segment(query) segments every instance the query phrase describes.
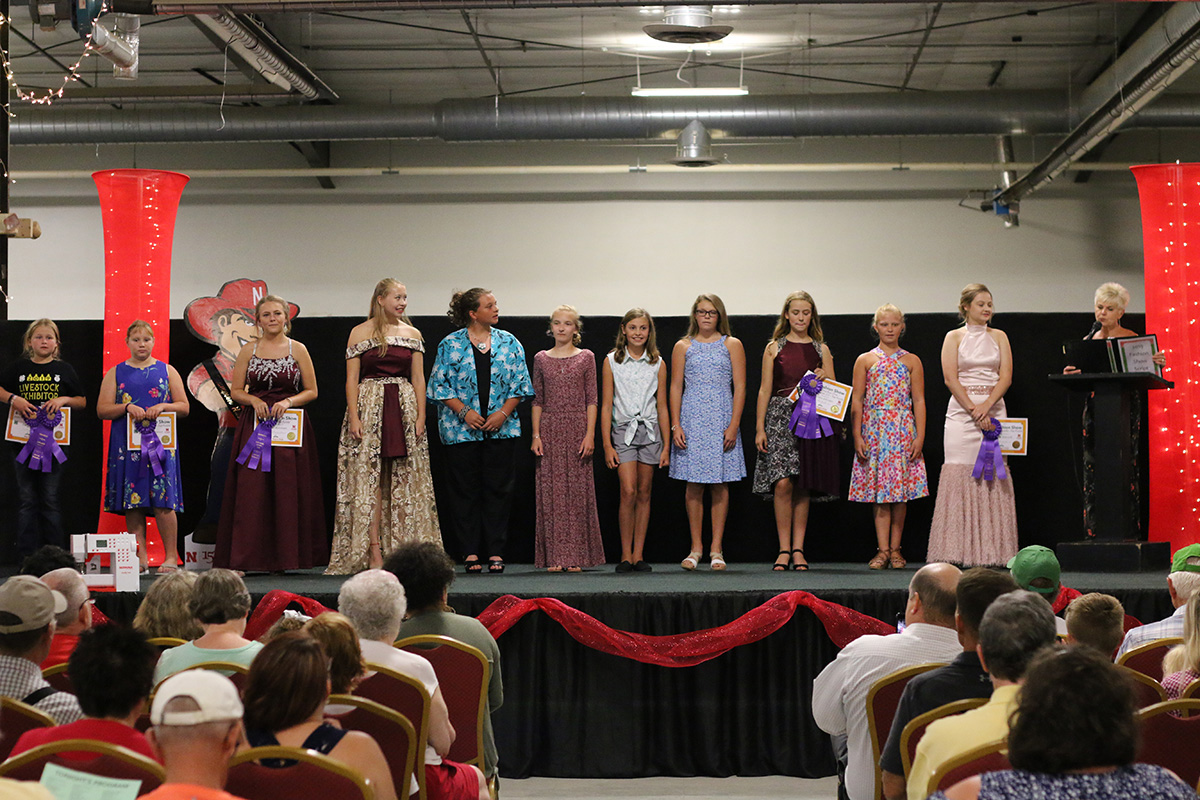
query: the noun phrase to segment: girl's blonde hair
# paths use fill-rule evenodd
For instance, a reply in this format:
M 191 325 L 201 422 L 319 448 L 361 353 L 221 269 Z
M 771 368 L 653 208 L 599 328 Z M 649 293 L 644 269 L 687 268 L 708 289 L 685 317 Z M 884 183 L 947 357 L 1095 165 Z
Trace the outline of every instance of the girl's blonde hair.
M 254 320 L 257 326 L 259 317 L 260 310 L 266 303 L 277 303 L 281 306 L 285 315 L 285 323 L 284 330 L 285 334 L 290 334 L 291 330 L 291 313 L 289 304 L 280 296 L 273 294 L 268 294 L 261 298 L 256 304 L 254 310 Z
M 561 304 L 554 309 L 548 319 L 548 326 L 552 324 L 554 316 L 561 312 L 565 312 L 569 314 L 573 317 L 576 330 L 572 338 L 572 343 L 578 348 L 581 344 L 583 323 L 578 311 L 573 305 L 567 304 Z M 548 327 L 546 335 L 553 336 L 552 327 Z
M 1095 293 L 1094 299 L 1094 303 L 1098 304 L 1102 302 L 1116 304 L 1122 312 L 1125 310 L 1130 300 L 1130 294 L 1128 290 L 1120 284 L 1113 282 L 1107 282 L 1098 287 Z
M 1163 675 L 1186 670 L 1200 671 L 1200 591 L 1193 593 L 1187 602 L 1183 623 L 1183 644 L 1173 647 L 1164 658 Z
M 879 323 L 882 317 L 886 314 L 895 314 L 900 320 L 903 326 L 905 319 L 904 313 L 896 305 L 889 303 L 885 303 L 877 308 L 873 315 L 872 330 L 878 334 L 876 327 Z
M 33 354 L 32 345 L 32 338 L 37 329 L 44 327 L 51 329 L 56 341 L 56 345 L 54 350 L 51 355 L 52 360 L 56 360 L 60 358 L 61 338 L 58 327 L 54 321 L 48 318 L 41 318 L 30 323 L 25 332 L 23 338 L 23 357 L 28 358 L 32 358 Z
M 372 337 L 379 341 L 378 356 L 383 357 L 387 352 L 386 331 L 389 324 L 387 314 L 378 301 L 396 288 L 403 288 L 404 284 L 393 278 L 384 278 L 377 283 L 371 298 L 368 314 L 368 320 L 372 322 Z M 407 325 L 409 321 L 407 315 L 402 315 L 399 319 Z
M 636 307 L 627 311 L 622 318 L 614 345 L 614 360 L 618 363 L 623 363 L 626 355 L 627 341 L 625 330 L 625 326 L 634 319 L 645 318 L 648 324 L 648 335 L 645 347 L 645 353 L 650 364 L 657 364 L 660 356 L 656 343 L 656 330 L 652 316 L 644 308 Z
M 810 305 L 812 312 L 808 329 L 808 333 L 815 343 L 823 343 L 823 332 L 818 311 L 815 302 L 809 293 L 801 290 L 793 292 L 786 297 L 778 320 L 771 337 L 772 342 L 786 336 L 791 327 L 787 317 L 791 303 L 798 300 L 806 302 Z
M 695 337 L 698 333 L 698 326 L 695 315 L 701 302 L 707 301 L 717 310 L 718 314 L 716 329 L 718 333 L 727 336 L 731 335 L 731 330 L 723 301 L 716 294 L 699 294 L 693 304 L 691 310 L 688 330 L 683 338 L 690 339 Z
M 967 310 L 977 296 L 982 293 L 992 294 L 986 285 L 979 283 L 972 283 L 964 287 L 961 292 L 958 307 L 958 314 L 960 318 L 965 321 L 967 317 Z
M 127 327 L 126 341 L 128 341 L 137 330 L 144 330 L 153 338 L 155 334 L 152 326 L 147 320 L 137 319 Z

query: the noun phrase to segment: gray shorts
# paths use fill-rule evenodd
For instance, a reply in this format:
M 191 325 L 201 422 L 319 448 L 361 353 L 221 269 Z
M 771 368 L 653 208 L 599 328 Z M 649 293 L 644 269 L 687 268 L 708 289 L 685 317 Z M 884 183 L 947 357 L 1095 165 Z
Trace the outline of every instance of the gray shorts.
M 649 441 L 650 429 L 644 424 L 639 424 L 631 444 L 625 445 L 626 432 L 631 422 L 613 424 L 612 435 L 612 444 L 618 455 L 620 464 L 634 461 L 655 466 L 659 464 L 662 451 L 661 435 L 656 435 L 656 441 Z

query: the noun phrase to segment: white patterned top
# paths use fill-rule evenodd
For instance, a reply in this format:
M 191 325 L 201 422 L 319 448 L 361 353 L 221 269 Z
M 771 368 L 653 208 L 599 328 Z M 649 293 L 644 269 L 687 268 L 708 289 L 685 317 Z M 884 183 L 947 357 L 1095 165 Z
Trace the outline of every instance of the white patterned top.
M 626 445 L 632 444 L 638 424 L 647 426 L 649 442 L 657 441 L 656 430 L 658 425 L 657 402 L 659 363 L 650 363 L 648 354 L 644 351 L 640 358 L 636 358 L 626 349 L 624 361 L 617 363 L 614 352 L 608 353 L 607 358 L 613 378 L 613 424 L 630 424 L 624 435 Z

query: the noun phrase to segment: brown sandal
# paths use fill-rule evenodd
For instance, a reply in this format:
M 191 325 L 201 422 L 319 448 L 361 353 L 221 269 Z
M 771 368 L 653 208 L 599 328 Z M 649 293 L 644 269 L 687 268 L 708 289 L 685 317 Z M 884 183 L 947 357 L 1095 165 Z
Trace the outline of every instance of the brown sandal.
M 879 550 L 875 556 L 868 562 L 868 567 L 873 570 L 881 570 L 887 568 L 888 564 L 888 551 Z
M 902 569 L 906 567 L 907 563 L 898 548 L 890 551 L 889 566 L 893 569 Z

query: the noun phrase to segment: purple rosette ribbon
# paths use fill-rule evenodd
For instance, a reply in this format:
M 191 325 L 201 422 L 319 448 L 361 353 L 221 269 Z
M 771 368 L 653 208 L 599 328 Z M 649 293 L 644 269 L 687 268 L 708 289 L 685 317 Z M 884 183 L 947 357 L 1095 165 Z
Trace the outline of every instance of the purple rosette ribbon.
M 817 439 L 829 436 L 833 433 L 829 420 L 817 413 L 815 398 L 823 389 L 824 383 L 812 373 L 808 373 L 800 381 L 801 394 L 794 407 L 789 427 L 793 434 L 802 439 Z
M 66 455 L 55 439 L 53 433 L 55 427 L 62 419 L 62 412 L 57 410 L 53 416 L 48 415 L 44 408 L 39 407 L 35 418 L 29 421 L 30 433 L 29 438 L 17 456 L 17 461 L 26 465 L 29 469 L 46 473 L 51 472 L 54 462 L 63 463 L 67 460 Z
M 272 430 L 276 423 L 274 418 L 260 420 L 237 457 L 236 461 L 250 469 L 258 469 L 264 472 L 271 472 Z
M 999 442 L 1002 430 L 1000 422 L 995 418 L 989 418 L 992 425 L 992 430 L 982 431 L 983 438 L 971 476 L 976 479 L 982 478 L 987 481 L 1008 478 Z
M 135 422 L 139 433 L 141 450 L 150 468 L 156 477 L 161 477 L 164 473 L 167 456 L 167 451 L 157 434 L 156 421 L 146 418 Z

